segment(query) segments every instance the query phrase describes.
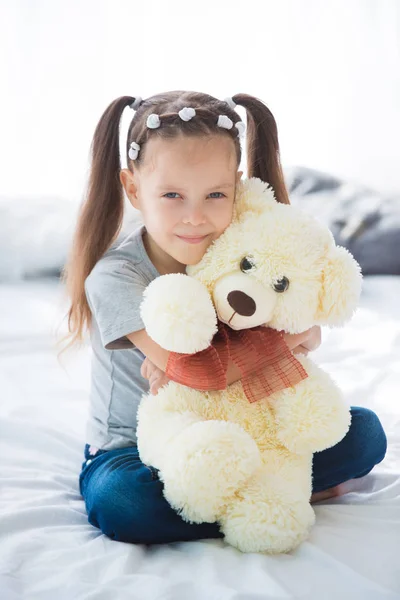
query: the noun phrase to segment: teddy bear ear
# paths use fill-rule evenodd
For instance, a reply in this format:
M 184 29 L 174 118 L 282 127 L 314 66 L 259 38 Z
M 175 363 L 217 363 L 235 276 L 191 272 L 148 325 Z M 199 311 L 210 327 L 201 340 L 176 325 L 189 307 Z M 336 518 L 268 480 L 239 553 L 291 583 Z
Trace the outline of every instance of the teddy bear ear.
M 237 187 L 234 210 L 234 220 L 239 220 L 243 215 L 248 213 L 259 214 L 265 213 L 277 203 L 272 187 L 267 183 L 258 178 L 251 178 L 240 181 Z
M 319 324 L 331 326 L 342 326 L 352 317 L 358 305 L 361 293 L 362 279 L 361 269 L 358 263 L 347 249 L 339 246 L 334 246 L 329 252 L 326 264 L 322 274 L 322 287 L 319 298 L 319 304 L 316 316 Z

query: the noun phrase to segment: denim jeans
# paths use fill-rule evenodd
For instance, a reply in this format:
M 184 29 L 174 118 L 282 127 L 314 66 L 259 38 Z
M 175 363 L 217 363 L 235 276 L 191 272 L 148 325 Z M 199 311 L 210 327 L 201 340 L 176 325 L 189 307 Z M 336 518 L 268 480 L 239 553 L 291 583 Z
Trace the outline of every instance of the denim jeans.
M 164 543 L 222 537 L 217 523 L 188 524 L 170 506 L 163 495 L 163 483 L 159 480 L 157 470 L 142 463 L 136 446 L 106 451 L 101 449 L 94 455 L 90 454 L 88 444 L 85 448 L 85 458 L 80 476 L 80 490 L 85 502 L 89 522 L 109 537 L 118 541 L 142 544 Z M 372 470 L 374 466 L 383 460 L 387 445 L 385 433 L 377 415 L 368 408 L 352 407 L 352 422 L 348 433 L 336 446 L 315 454 L 313 458 L 313 493 L 332 487 L 350 479 L 364 476 Z

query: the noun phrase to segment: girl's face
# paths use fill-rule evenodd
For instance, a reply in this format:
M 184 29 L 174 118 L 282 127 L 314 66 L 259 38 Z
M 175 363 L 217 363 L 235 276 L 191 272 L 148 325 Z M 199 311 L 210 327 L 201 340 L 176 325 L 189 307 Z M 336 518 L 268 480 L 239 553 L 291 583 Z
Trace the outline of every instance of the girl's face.
M 238 172 L 234 142 L 226 136 L 216 135 L 205 137 L 191 137 L 183 136 L 168 140 L 154 137 L 147 142 L 144 160 L 141 166 L 132 173 L 125 168 L 121 173 L 121 179 L 132 205 L 141 211 L 147 232 L 145 242 L 151 259 L 160 273 L 173 272 L 183 272 L 185 265 L 195 264 L 200 261 L 210 244 L 222 234 L 231 222 L 232 218 L 236 184 L 243 173 Z

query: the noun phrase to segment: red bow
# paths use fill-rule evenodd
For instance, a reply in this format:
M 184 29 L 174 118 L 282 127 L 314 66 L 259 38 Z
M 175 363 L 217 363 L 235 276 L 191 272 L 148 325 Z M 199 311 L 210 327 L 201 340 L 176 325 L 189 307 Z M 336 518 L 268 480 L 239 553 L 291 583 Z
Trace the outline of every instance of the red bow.
M 258 327 L 236 331 L 218 321 L 218 331 L 214 337 L 209 348 L 193 355 L 185 354 L 171 353 L 168 360 L 166 374 L 170 379 L 196 389 L 207 391 L 226 389 L 228 383 L 226 377 L 229 358 L 240 369 L 242 376 L 241 381 L 244 392 L 249 401 L 253 402 L 263 399 L 280 390 L 294 386 L 309 376 L 301 364 L 295 357 L 285 342 L 282 333 L 270 328 Z

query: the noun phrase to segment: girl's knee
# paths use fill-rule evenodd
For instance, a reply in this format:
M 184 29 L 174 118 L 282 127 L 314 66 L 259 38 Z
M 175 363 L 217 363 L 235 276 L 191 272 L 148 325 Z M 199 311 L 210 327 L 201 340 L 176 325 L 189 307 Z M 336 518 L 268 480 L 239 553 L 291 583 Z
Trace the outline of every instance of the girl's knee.
M 92 479 L 86 489 L 85 498 L 89 522 L 113 540 L 137 544 L 147 544 L 166 543 L 206 538 L 213 538 L 222 537 L 218 525 L 207 523 L 196 525 L 187 523 L 172 508 L 168 503 L 163 494 L 163 487 L 154 470 L 142 465 L 138 473 L 140 477 L 129 477 L 129 471 L 116 469 L 108 473 L 106 478 L 100 478 L 96 481 Z
M 363 456 L 365 461 L 368 462 L 371 468 L 382 461 L 385 456 L 387 448 L 387 438 L 381 423 L 375 412 L 367 408 L 355 407 L 351 409 L 352 415 L 352 424 L 349 432 L 352 437 L 352 445 L 353 451 L 356 456 Z
M 94 526 L 98 528 L 107 536 L 118 541 L 134 543 L 146 543 L 144 538 L 149 537 L 154 526 L 159 502 L 165 501 L 159 489 L 160 482 L 156 481 L 154 477 L 154 471 L 143 465 L 139 472 L 133 474 L 129 470 L 115 469 L 106 473 L 94 473 L 86 489 L 85 498 L 89 522 Z

